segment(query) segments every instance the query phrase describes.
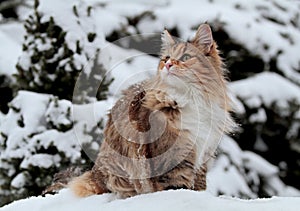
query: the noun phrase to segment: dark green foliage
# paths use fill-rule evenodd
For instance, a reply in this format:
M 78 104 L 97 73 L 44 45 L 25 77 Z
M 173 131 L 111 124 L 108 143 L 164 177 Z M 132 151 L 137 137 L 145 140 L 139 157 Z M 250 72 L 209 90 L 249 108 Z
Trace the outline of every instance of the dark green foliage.
M 24 53 L 31 52 L 30 63 L 29 67 L 25 67 L 20 61 L 16 66 L 19 74 L 16 76 L 18 84 L 21 89 L 29 90 L 42 93 L 51 93 L 61 98 L 72 99 L 72 92 L 76 79 L 76 77 L 81 70 L 81 68 L 76 69 L 72 56 L 75 54 L 68 47 L 65 41 L 66 32 L 59 26 L 55 24 L 54 19 L 51 17 L 49 21 L 41 23 L 41 15 L 38 10 L 38 1 L 35 1 L 34 14 L 29 16 L 24 25 L 27 33 L 23 47 Z M 38 42 L 44 44 L 49 40 L 51 48 L 44 50 L 39 49 Z M 59 61 L 69 58 L 67 63 L 64 65 L 59 65 Z M 72 67 L 70 71 L 66 71 L 66 67 L 68 64 Z M 53 57 L 57 56 L 54 61 Z M 58 52 L 62 50 L 62 54 Z
M 0 75 L 0 108 L 0 112 L 5 113 L 7 113 L 9 108 L 8 107 L 8 102 L 10 102 L 12 100 L 13 96 L 13 90 L 11 81 L 8 77 L 4 75 Z
M 71 111 L 72 103 L 66 100 L 59 100 L 57 97 L 24 91 L 20 91 L 10 105 L 10 112 L 7 114 L 5 123 L 1 125 L 0 130 L 0 148 L 1 152 L 0 159 L 0 206 L 14 200 L 34 195 L 40 195 L 45 188 L 51 184 L 55 173 L 72 166 L 87 168 L 91 168 L 98 152 L 102 138 L 102 119 L 95 125 L 88 125 L 86 122 L 79 120 L 73 123 Z M 29 98 L 34 98 L 33 102 L 35 107 L 36 113 L 28 113 L 31 109 L 27 103 Z M 12 125 L 21 135 L 17 136 L 9 131 Z M 78 133 L 82 139 L 78 139 L 74 132 Z M 14 145 L 13 149 L 7 145 Z M 38 123 L 34 122 L 38 119 Z
M 0 0 L 0 13 L 4 18 L 8 18 L 10 19 L 12 18 L 17 19 L 18 17 L 18 15 L 16 11 L 19 5 L 20 6 L 22 4 L 22 0 L 17 1 L 5 0 Z
M 96 33 L 89 33 L 88 36 L 88 40 L 89 42 L 93 42 L 96 36 Z
M 85 65 L 94 61 L 97 56 L 99 49 L 96 42 L 97 34 L 94 32 L 87 32 L 86 40 L 96 46 L 94 55 L 88 55 L 85 51 L 82 40 L 76 40 L 75 43 L 76 48 L 72 50 L 67 42 L 66 37 L 69 32 L 65 31 L 62 27 L 56 23 L 53 17 L 50 17 L 48 21 L 41 22 L 43 15 L 39 10 L 39 1 L 35 0 L 34 10 L 33 14 L 29 16 L 24 25 L 26 30 L 26 34 L 23 46 L 23 54 L 20 58 L 16 66 L 18 71 L 16 77 L 18 85 L 18 89 L 27 90 L 42 93 L 48 93 L 57 96 L 61 99 L 65 99 L 72 100 L 74 87 L 80 73 L 82 74 L 86 74 L 85 78 L 92 77 L 89 74 L 84 72 Z M 103 78 L 97 95 L 97 99 L 104 99 L 110 83 L 110 78 L 106 83 L 105 78 Z M 73 8 L 73 12 L 76 18 L 81 18 L 77 8 L 74 4 Z M 106 70 L 100 65 L 99 66 L 98 73 L 105 75 Z M 88 89 L 98 89 L 99 85 L 95 87 L 89 86 Z M 86 11 L 90 13 L 90 7 L 88 7 Z M 96 95 L 92 96 L 88 96 L 89 98 L 96 97 Z M 79 57 L 84 59 L 78 60 Z M 81 91 L 85 93 L 85 89 Z
M 41 16 L 37 9 L 38 4 L 36 2 L 34 10 L 35 10 L 34 15 L 29 16 L 24 25 L 27 32 L 23 46 L 23 51 L 33 51 L 30 60 L 31 65 L 28 67 L 24 67 L 22 63 L 19 62 L 16 66 L 18 70 L 18 75 L 16 75 L 18 83 L 21 89 L 44 93 L 51 93 L 60 97 L 63 98 L 71 99 L 72 87 L 68 86 L 75 83 L 76 78 L 72 77 L 72 75 L 76 75 L 80 70 L 73 69 L 72 71 L 66 72 L 63 70 L 64 66 L 60 67 L 58 65 L 59 61 L 70 56 L 74 53 L 69 50 L 65 43 L 65 36 L 66 34 L 61 27 L 55 24 L 52 17 L 48 22 L 41 23 Z M 45 51 L 38 49 L 38 44 L 35 42 L 38 40 L 42 43 L 46 43 L 46 39 L 45 34 L 50 42 L 51 48 Z M 49 60 L 57 54 L 60 48 L 63 48 L 63 53 L 54 61 L 50 62 Z M 50 73 L 53 77 L 50 79 L 49 75 Z M 58 75 L 53 75 L 57 71 Z
M 263 105 L 259 108 L 249 108 L 242 98 L 241 100 L 246 108 L 245 116 L 239 118 L 243 129 L 241 133 L 235 137 L 240 146 L 244 149 L 250 150 L 262 156 L 276 166 L 280 166 L 282 180 L 287 184 L 295 187 L 299 189 L 300 187 L 298 181 L 299 171 L 300 167 L 299 150 L 300 121 L 297 116 L 299 111 L 299 105 L 293 101 L 289 102 L 288 108 L 284 109 L 275 102 L 271 106 Z M 261 107 L 265 112 L 268 119 L 264 122 L 253 122 L 249 121 L 251 115 L 255 114 Z M 266 150 L 257 149 L 257 141 L 258 137 L 262 141 L 266 148 Z M 293 128 L 296 131 L 292 131 Z
M 63 169 L 73 166 L 84 166 L 90 168 L 97 154 L 102 137 L 103 120 L 100 118 L 97 125 L 87 126 L 86 122 L 79 120 L 73 121 L 72 103 L 88 103 L 92 101 L 106 99 L 109 85 L 112 81 L 103 65 L 98 62 L 99 48 L 99 38 L 94 31 L 84 31 L 83 24 L 91 24 L 91 22 L 84 23 L 91 15 L 92 7 L 83 8 L 70 5 L 71 12 L 68 21 L 74 21 L 70 24 L 78 24 L 77 30 L 84 35 L 73 42 L 67 39 L 70 32 L 76 35 L 76 31 L 68 31 L 56 21 L 55 17 L 49 17 L 41 12 L 39 8 L 39 1 L 35 0 L 32 14 L 27 19 L 24 24 L 26 31 L 22 54 L 16 66 L 18 72 L 15 76 L 14 93 L 10 87 L 10 81 L 5 77 L 0 76 L 0 109 L 3 113 L 7 113 L 3 118 L 8 119 L 7 124 L 0 124 L 0 206 L 14 200 L 34 195 L 39 195 L 52 181 L 53 175 Z M 49 158 L 54 162 L 48 167 L 30 161 L 35 156 L 44 156 L 45 159 Z M 33 104 L 35 113 L 26 106 L 30 97 L 35 98 Z M 10 125 L 22 135 L 16 137 L 9 131 Z M 76 129 L 82 139 L 78 140 L 74 133 Z M 9 152 L 18 150 L 22 153 L 17 155 Z M 17 146 L 12 149 L 8 147 L 12 142 Z M 73 98 L 75 84 L 78 88 Z M 83 9 L 85 17 L 81 19 Z M 37 125 L 29 124 L 38 121 Z M 38 94 L 36 93 L 45 93 L 51 95 Z M 18 181 L 25 181 L 22 185 Z M 81 79 L 77 82 L 79 75 Z M 13 101 L 9 103 L 12 99 L 16 95 Z

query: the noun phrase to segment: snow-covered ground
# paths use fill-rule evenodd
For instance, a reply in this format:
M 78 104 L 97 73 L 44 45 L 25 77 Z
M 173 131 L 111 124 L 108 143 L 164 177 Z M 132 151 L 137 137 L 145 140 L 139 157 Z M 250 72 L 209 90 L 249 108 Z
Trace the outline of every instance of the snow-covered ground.
M 166 211 L 164 210 L 180 211 L 184 210 L 191 211 L 200 211 L 198 210 L 213 211 L 227 210 L 234 211 L 299 211 L 300 203 L 300 198 L 286 197 L 273 197 L 269 199 L 243 200 L 237 198 L 225 197 L 216 197 L 207 192 L 199 192 L 187 190 L 172 190 L 140 195 L 131 198 L 123 199 L 117 199 L 114 194 L 107 194 L 91 196 L 86 198 L 76 198 L 69 190 L 65 189 L 56 195 L 48 195 L 45 197 L 40 196 L 18 201 L 6 206 L 0 209 L 0 211 L 14 211 L 18 210 L 27 211 L 78 211 L 87 210 L 91 211 L 95 210 L 116 211 L 142 211 Z

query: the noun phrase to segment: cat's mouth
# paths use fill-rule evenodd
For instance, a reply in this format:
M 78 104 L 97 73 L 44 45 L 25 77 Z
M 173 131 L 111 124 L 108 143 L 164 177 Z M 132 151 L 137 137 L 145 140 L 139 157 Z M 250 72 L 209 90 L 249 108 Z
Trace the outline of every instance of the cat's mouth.
M 178 67 L 174 66 L 168 69 L 170 70 L 165 69 L 167 68 L 163 68 L 160 72 L 160 74 L 162 81 L 163 81 L 167 84 L 172 87 L 174 86 L 177 87 L 186 86 L 187 82 L 180 72 L 180 68 L 179 70 Z
M 176 67 L 172 66 L 174 67 L 169 68 L 171 69 L 166 70 L 168 76 L 169 75 L 176 75 L 177 69 L 176 71 Z
M 173 66 L 168 69 L 165 67 L 161 70 L 161 74 L 162 78 L 170 77 L 175 76 L 177 76 L 177 68 Z

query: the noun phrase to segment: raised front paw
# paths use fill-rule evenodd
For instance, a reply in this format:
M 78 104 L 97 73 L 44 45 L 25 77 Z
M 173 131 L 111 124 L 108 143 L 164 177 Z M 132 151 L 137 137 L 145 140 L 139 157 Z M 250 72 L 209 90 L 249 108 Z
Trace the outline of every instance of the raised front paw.
M 147 90 L 144 100 L 144 106 L 148 108 L 149 109 L 153 110 L 172 109 L 177 109 L 178 107 L 177 102 L 169 97 L 165 92 L 154 90 L 149 90 L 148 92 Z

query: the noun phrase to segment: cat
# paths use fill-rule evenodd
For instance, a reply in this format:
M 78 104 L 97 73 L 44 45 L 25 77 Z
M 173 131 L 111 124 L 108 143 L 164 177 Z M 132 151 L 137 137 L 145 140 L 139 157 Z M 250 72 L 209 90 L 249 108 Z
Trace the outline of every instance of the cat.
M 116 103 L 110 111 L 104 133 L 104 139 L 95 163 L 92 169 L 73 179 L 67 185 L 77 196 L 84 197 L 95 194 L 115 193 L 124 198 L 146 193 L 171 189 L 177 189 L 206 190 L 206 175 L 209 162 L 213 159 L 217 146 L 223 135 L 229 133 L 235 128 L 235 124 L 230 114 L 233 108 L 227 92 L 226 70 L 217 48 L 217 44 L 213 39 L 211 28 L 208 24 L 201 24 L 196 32 L 195 36 L 189 41 L 185 42 L 172 37 L 167 30 L 163 31 L 161 38 L 162 42 L 160 59 L 156 75 L 152 78 L 133 85 L 123 92 L 123 96 Z

